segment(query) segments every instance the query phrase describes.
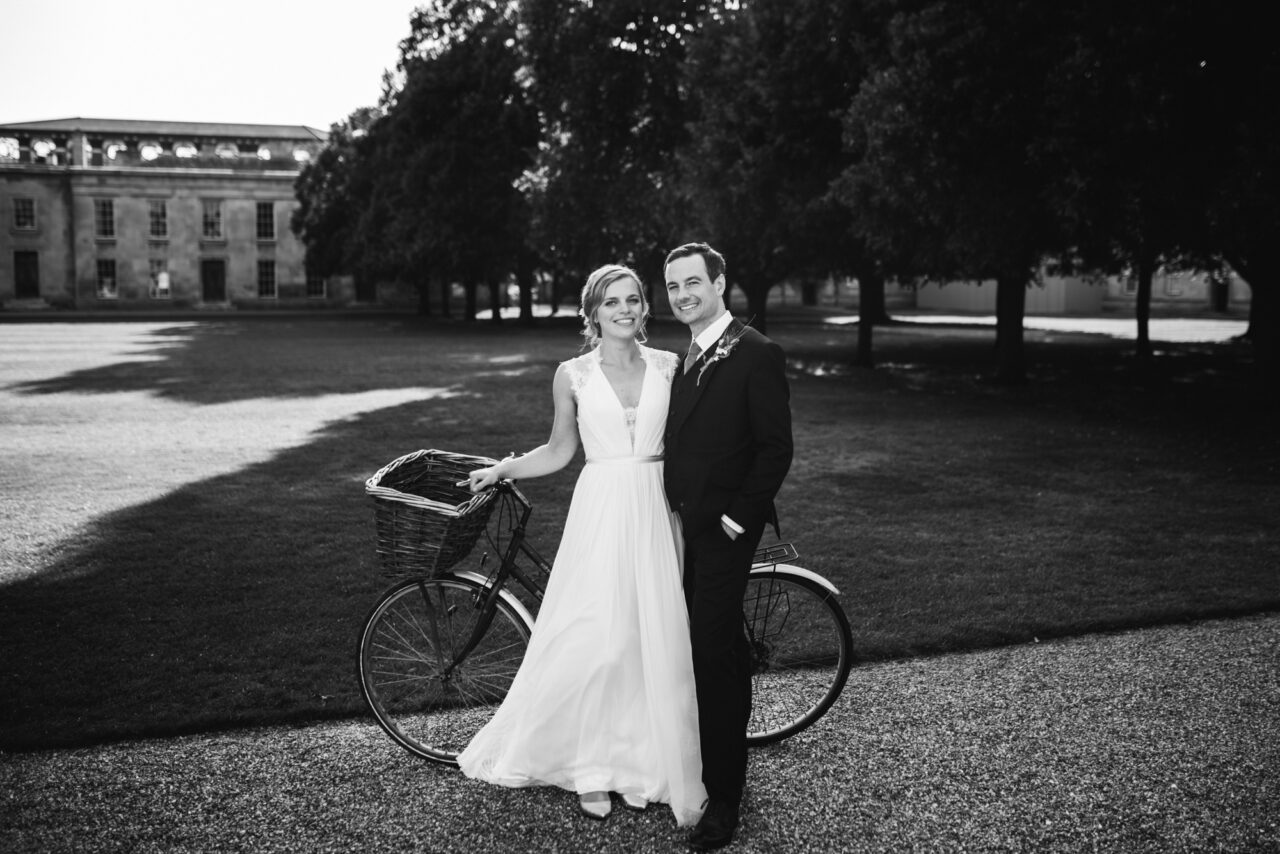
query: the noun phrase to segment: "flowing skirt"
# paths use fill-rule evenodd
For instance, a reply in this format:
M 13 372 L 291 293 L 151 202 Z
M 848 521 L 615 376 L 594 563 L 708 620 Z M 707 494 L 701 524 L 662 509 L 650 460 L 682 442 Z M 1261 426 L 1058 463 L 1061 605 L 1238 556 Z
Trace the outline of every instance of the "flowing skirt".
M 588 462 L 579 476 L 553 568 L 527 653 L 505 701 L 458 758 L 467 776 L 506 786 L 554 785 L 577 793 L 608 791 L 639 795 L 654 803 L 669 803 L 679 825 L 696 823 L 705 795 L 701 774 L 697 712 L 687 617 L 671 515 L 663 491 L 661 462 L 611 461 Z

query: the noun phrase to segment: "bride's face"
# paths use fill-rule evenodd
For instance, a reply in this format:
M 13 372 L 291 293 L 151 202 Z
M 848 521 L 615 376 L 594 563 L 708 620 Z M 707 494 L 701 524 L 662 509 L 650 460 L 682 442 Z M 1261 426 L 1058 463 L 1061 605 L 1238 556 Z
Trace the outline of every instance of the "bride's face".
M 643 323 L 645 311 L 644 300 L 637 282 L 629 277 L 614 282 L 606 288 L 602 301 L 595 315 L 602 339 L 630 339 L 636 336 Z

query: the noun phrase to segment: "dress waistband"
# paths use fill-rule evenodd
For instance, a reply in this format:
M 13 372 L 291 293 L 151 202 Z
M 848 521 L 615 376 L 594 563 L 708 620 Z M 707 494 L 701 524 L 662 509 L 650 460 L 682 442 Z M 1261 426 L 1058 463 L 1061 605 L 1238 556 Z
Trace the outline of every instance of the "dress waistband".
M 659 463 L 663 461 L 664 456 L 631 456 L 629 457 L 601 458 L 592 458 L 585 461 L 589 464 L 640 464 Z

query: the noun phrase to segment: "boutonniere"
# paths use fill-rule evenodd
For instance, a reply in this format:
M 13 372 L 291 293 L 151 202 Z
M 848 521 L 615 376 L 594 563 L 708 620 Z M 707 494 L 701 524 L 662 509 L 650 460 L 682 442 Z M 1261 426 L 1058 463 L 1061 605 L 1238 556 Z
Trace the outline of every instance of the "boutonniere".
M 726 336 L 721 338 L 712 352 L 703 362 L 698 373 L 696 384 L 700 386 L 703 373 L 713 364 L 729 357 L 748 327 L 744 326 L 738 334 L 731 337 Z

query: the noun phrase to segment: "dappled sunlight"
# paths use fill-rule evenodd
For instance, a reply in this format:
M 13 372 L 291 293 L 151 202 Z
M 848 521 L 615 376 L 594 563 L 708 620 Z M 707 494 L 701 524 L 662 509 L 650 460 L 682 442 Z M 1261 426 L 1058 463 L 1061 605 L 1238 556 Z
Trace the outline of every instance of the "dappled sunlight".
M 0 446 L 0 527 L 0 585 L 36 574 L 49 554 L 75 539 L 89 523 L 109 513 L 154 500 L 181 487 L 263 463 L 284 450 L 307 444 L 326 428 L 371 412 L 418 401 L 448 399 L 458 392 L 445 386 L 383 389 L 291 399 L 263 398 L 208 404 L 183 403 L 151 392 L 132 391 L 103 394 L 95 398 L 91 417 L 86 417 L 83 397 L 69 393 L 50 394 L 34 399 L 0 391 L 0 426 L 7 438 Z

